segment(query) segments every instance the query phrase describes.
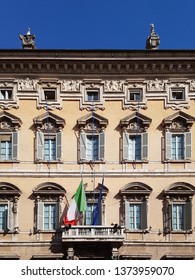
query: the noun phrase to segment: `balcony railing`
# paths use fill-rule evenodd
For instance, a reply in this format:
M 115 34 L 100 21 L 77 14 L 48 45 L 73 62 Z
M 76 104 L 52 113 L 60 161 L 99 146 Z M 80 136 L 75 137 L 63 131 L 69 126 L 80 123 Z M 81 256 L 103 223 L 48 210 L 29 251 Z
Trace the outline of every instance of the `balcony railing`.
M 103 241 L 107 242 L 118 241 L 118 242 L 124 240 L 124 236 L 123 231 L 124 231 L 123 227 L 117 225 L 113 226 L 103 226 L 97 225 L 99 226 L 80 226 L 62 227 L 62 240 L 66 242 L 69 241 Z

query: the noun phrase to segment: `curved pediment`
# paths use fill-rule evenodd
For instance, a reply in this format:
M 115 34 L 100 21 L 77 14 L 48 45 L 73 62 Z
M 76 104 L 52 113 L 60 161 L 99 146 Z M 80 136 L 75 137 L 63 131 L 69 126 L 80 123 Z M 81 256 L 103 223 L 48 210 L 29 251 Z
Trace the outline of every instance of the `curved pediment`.
M 164 193 L 169 195 L 178 194 L 184 194 L 193 195 L 195 192 L 195 187 L 192 185 L 188 183 L 182 182 L 178 182 L 171 184 L 164 192 Z
M 120 191 L 120 193 L 123 195 L 140 194 L 143 195 L 144 193 L 144 195 L 148 194 L 148 195 L 152 192 L 152 188 L 145 184 L 146 183 L 138 182 L 133 182 L 126 184 Z
M 6 182 L 0 182 L 0 195 L 6 195 L 15 196 L 19 196 L 21 195 L 21 191 L 14 185 Z
M 50 194 L 56 195 L 60 195 L 64 196 L 64 195 L 66 192 L 66 190 L 61 186 L 58 184 L 49 182 L 47 183 L 43 183 L 37 186 L 33 192 L 36 195 L 52 195 Z

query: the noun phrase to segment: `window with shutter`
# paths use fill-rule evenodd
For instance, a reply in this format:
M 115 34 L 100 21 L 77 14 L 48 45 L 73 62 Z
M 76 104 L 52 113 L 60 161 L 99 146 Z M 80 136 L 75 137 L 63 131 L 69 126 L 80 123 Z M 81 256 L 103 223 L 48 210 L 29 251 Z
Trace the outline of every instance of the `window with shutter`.
M 145 184 L 138 182 L 134 182 L 127 184 L 120 192 L 123 196 L 124 216 L 123 218 L 126 229 L 134 231 L 147 231 L 148 229 L 148 215 L 147 211 L 148 203 L 148 197 L 150 194 L 152 190 L 150 187 Z M 139 192 L 136 191 L 139 189 Z
M 170 186 L 165 192 L 166 197 L 165 200 L 165 206 L 166 204 L 165 210 L 166 212 L 164 216 L 165 218 L 164 229 L 165 233 L 173 232 L 179 232 L 186 231 L 189 233 L 193 232 L 192 231 L 192 196 L 193 196 L 195 192 L 195 187 L 187 183 L 183 183 L 179 182 L 181 183 L 175 183 Z
M 187 161 L 191 160 L 192 152 L 192 137 L 190 129 L 194 122 L 195 118 L 183 112 L 180 111 L 164 119 L 165 135 L 165 160 L 170 161 Z

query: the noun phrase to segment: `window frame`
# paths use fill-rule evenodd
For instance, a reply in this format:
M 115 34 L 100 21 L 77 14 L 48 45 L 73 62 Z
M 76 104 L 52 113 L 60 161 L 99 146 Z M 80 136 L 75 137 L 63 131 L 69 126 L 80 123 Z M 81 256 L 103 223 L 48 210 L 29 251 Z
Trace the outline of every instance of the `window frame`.
M 80 134 L 80 145 L 79 143 L 80 149 L 80 162 L 104 162 L 105 160 L 105 131 L 100 132 L 98 133 L 94 133 L 95 136 L 98 137 L 98 158 L 96 159 L 88 159 L 87 156 L 87 136 L 92 136 L 92 132 L 87 132 L 81 131 Z
M 192 153 L 192 136 L 190 131 L 183 132 L 171 131 L 166 131 L 165 136 L 165 161 L 178 162 L 182 162 L 191 161 Z M 173 158 L 173 152 L 172 154 L 173 148 L 172 144 L 173 136 L 178 136 L 181 135 L 183 136 L 183 150 L 182 154 L 183 158 L 179 158 L 178 155 L 178 148 L 176 151 L 176 158 Z
M 0 101 L 5 101 L 10 102 L 8 101 L 13 101 L 13 89 L 11 88 L 0 88 L 0 97 Z M 2 91 L 5 91 L 5 97 L 6 97 L 6 92 L 7 90 L 8 98 L 7 98 L 1 98 L 2 95 L 3 97 Z
M 94 103 L 99 103 L 100 101 L 100 89 L 87 89 L 86 87 L 85 94 L 85 102 L 93 104 Z M 94 99 L 93 93 L 97 95 L 94 96 L 97 96 L 97 99 Z M 89 98 L 90 94 L 89 96 L 90 93 L 92 97 L 93 95 L 93 98 L 91 99 Z
M 129 88 L 128 93 L 129 94 L 128 98 L 129 102 L 137 103 L 142 102 L 143 102 L 143 89 L 139 88 L 141 89 L 133 89 Z M 138 93 L 140 98 L 138 99 L 137 99 L 134 97 L 138 95 Z M 132 96 L 133 94 L 133 98 L 131 98 Z
M 0 162 L 10 162 L 17 161 L 18 159 L 18 154 L 19 150 L 18 152 L 19 147 L 18 142 L 19 138 L 18 140 L 18 131 L 12 131 L 14 132 L 10 132 L 4 133 L 5 132 L 0 132 Z M 2 158 L 1 149 L 2 148 L 1 145 L 2 141 L 1 140 L 1 136 L 3 139 L 3 136 L 9 137 L 10 135 L 11 141 L 10 139 L 11 149 L 11 157 L 9 158 L 2 159 L 4 158 Z
M 125 201 L 125 226 L 126 230 L 130 231 L 131 232 L 139 232 L 148 231 L 148 220 L 147 215 L 148 217 L 147 204 L 147 200 L 145 199 L 138 201 L 130 199 L 129 199 Z M 131 223 L 130 221 L 132 217 L 130 215 L 130 206 L 132 205 L 139 205 L 140 207 L 140 228 L 135 227 L 133 228 L 132 229 L 130 225 Z
M 148 132 L 137 132 L 139 133 L 123 131 L 122 141 L 123 145 L 122 150 L 122 161 L 125 162 L 147 162 L 148 160 Z M 134 137 L 136 142 L 136 138 L 136 137 L 140 137 L 140 158 L 138 159 L 136 158 L 136 154 L 134 153 L 135 158 L 130 158 L 129 152 L 130 146 L 129 148 L 130 143 L 129 141 L 132 136 L 133 139 Z M 136 151 L 137 150 L 133 151 L 136 152 Z
M 50 232 L 56 231 L 60 226 L 60 205 L 59 201 L 38 201 L 37 208 L 37 231 Z M 47 205 L 55 205 L 55 225 L 53 229 L 53 227 L 47 228 L 45 228 L 45 206 Z M 50 221 L 50 225 L 51 227 L 51 223 Z

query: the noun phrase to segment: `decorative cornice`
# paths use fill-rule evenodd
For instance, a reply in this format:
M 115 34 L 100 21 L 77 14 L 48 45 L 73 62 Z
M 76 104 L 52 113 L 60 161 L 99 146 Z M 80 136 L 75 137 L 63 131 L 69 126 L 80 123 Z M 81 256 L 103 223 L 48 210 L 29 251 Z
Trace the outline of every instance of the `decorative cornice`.
M 51 75 L 55 74 L 60 75 L 78 75 L 82 74 L 92 76 L 97 74 L 101 77 L 107 75 L 131 75 L 133 76 L 138 74 L 143 76 L 147 75 L 190 74 L 194 74 L 195 66 L 195 50 L 183 51 L 176 51 L 148 50 L 138 51 L 116 50 L 100 50 L 98 51 L 92 50 L 28 50 L 0 50 L 0 73 L 9 74 L 13 73 L 19 75 L 27 73 L 34 74 L 43 73 Z

